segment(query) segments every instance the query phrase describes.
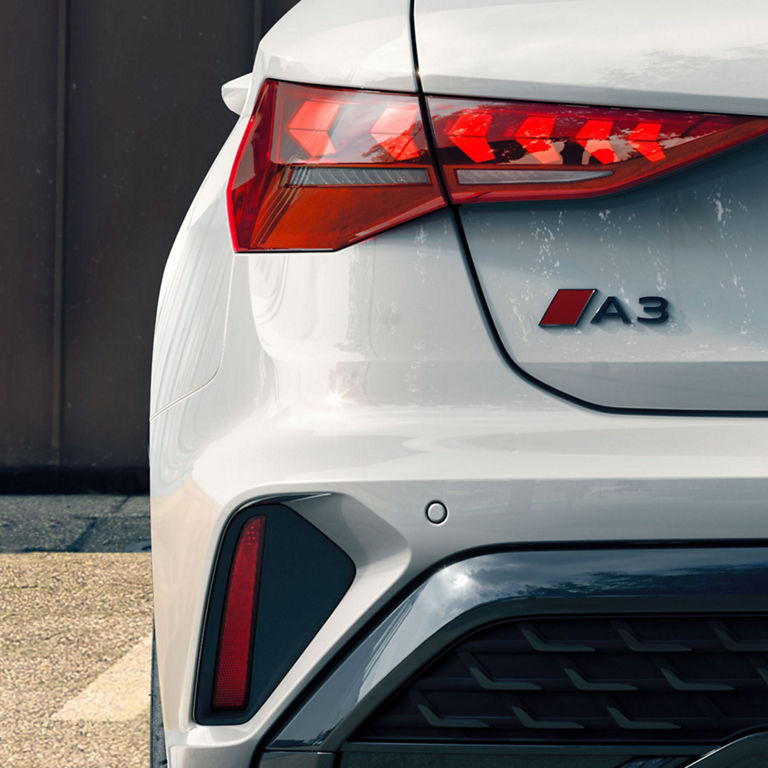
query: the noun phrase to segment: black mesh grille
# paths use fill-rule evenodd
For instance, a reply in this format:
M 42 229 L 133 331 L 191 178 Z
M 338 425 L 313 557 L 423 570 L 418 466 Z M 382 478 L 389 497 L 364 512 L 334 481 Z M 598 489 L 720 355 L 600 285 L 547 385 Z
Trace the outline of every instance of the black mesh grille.
M 715 744 L 744 729 L 768 725 L 768 626 L 765 615 L 695 616 L 660 615 L 529 619 L 494 624 L 468 636 L 425 668 L 358 730 L 356 740 L 515 743 Z

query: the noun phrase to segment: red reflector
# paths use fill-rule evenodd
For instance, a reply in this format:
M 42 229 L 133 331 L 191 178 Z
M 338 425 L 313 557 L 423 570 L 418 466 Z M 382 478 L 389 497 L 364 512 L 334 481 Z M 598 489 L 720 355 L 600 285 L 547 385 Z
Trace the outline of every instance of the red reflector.
M 240 709 L 246 705 L 250 678 L 253 633 L 255 629 L 261 566 L 266 523 L 266 516 L 258 516 L 248 520 L 242 530 L 235 549 L 226 594 L 217 657 L 212 706 L 216 709 Z
M 427 100 L 438 148 L 438 158 L 452 202 L 460 203 L 585 197 L 613 192 L 679 168 L 767 132 L 768 119 L 718 115 L 632 109 L 572 106 L 431 97 Z
M 417 96 L 306 86 L 267 80 L 262 88 L 238 154 L 228 188 L 229 216 L 236 251 L 273 250 L 335 250 L 446 205 L 427 146 Z

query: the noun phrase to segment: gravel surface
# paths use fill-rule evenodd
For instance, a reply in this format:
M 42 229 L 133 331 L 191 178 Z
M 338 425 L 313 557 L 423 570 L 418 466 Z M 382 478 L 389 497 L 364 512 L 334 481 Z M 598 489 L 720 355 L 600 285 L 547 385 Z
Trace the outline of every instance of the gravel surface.
M 152 630 L 151 579 L 150 555 L 143 553 L 110 553 L 88 554 L 35 553 L 0 556 L 0 764 L 5 768 L 67 768 L 72 765 L 87 768 L 136 768 L 148 766 L 149 668 L 146 672 L 146 708 L 142 713 L 122 722 L 61 721 L 53 719 L 66 704 L 148 638 Z M 115 690 L 115 701 L 120 700 L 120 691 Z

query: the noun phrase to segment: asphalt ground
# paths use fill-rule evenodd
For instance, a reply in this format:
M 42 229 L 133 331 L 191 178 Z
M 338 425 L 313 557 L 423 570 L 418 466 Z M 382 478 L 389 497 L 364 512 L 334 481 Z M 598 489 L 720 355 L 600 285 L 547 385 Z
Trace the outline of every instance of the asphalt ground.
M 90 496 L 0 496 L 0 765 L 21 768 L 82 766 L 86 768 L 144 768 L 149 765 L 149 709 L 152 618 L 151 571 L 149 548 L 149 504 L 146 497 Z
M 93 495 L 0 496 L 0 553 L 39 552 L 148 552 L 150 548 L 149 501 L 147 496 Z

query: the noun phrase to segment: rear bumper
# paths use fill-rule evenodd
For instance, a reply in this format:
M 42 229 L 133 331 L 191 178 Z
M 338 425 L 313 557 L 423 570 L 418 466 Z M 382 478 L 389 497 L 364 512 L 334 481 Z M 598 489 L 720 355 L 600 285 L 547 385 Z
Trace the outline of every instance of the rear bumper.
M 173 766 L 246 766 L 257 748 L 308 685 L 382 609 L 416 579 L 439 564 L 473 550 L 535 544 L 740 541 L 768 539 L 766 462 L 768 422 L 762 419 L 641 416 L 598 413 L 558 399 L 517 376 L 501 358 L 485 327 L 448 214 L 437 214 L 337 253 L 257 254 L 234 257 L 223 337 L 210 341 L 221 353 L 209 356 L 213 377 L 181 379 L 172 391 L 188 393 L 154 415 L 151 431 L 153 559 L 158 655 L 165 721 Z M 354 584 L 318 634 L 254 718 L 239 726 L 200 726 L 191 717 L 204 608 L 220 536 L 234 513 L 247 502 L 278 498 L 319 528 L 353 559 L 357 573 Z M 448 521 L 436 527 L 425 518 L 424 508 L 435 499 L 449 508 Z M 168 346 L 174 339 L 171 328 L 161 331 Z
M 537 765 L 580 766 L 586 758 L 615 767 L 636 759 L 669 760 L 665 765 L 685 765 L 739 734 L 731 711 L 735 696 L 752 719 L 749 728 L 768 727 L 768 714 L 760 721 L 762 692 L 761 665 L 768 665 L 768 644 L 758 649 L 748 627 L 764 622 L 768 595 L 768 547 L 688 547 L 512 551 L 471 556 L 439 568 L 381 613 L 359 641 L 333 661 L 332 670 L 313 685 L 300 708 L 292 707 L 266 738 L 266 749 L 258 754 L 256 741 L 225 742 L 220 736 L 237 729 L 196 727 L 188 735 L 198 742 L 172 746 L 172 765 L 245 765 L 256 756 L 264 768 L 324 768 L 341 754 L 341 765 L 440 765 L 459 757 L 489 768 L 502 757 L 516 765 Z M 491 626 L 497 635 L 521 629 L 531 652 L 523 659 L 504 645 L 515 643 L 511 634 L 497 648 L 483 639 L 471 641 L 474 630 Z M 577 667 L 584 673 L 588 666 L 602 670 L 600 682 L 572 674 L 566 684 L 537 677 L 542 668 Z M 395 735 L 409 719 L 398 700 L 406 697 L 418 705 L 416 738 L 389 738 L 380 730 L 390 728 Z M 607 708 L 614 729 L 596 744 L 593 713 Z M 502 653 L 521 679 L 500 678 L 491 671 Z M 736 677 L 724 680 L 722 669 L 711 669 L 711 654 L 719 653 L 723 668 L 739 669 Z M 510 722 L 527 733 L 513 745 L 502 737 Z M 731 749 L 730 756 L 764 747 L 764 737 Z M 666 718 L 652 709 L 662 694 L 667 712 L 683 712 L 683 717 Z M 663 671 L 664 665 L 687 671 L 685 683 Z M 428 665 L 441 656 L 442 672 Z M 700 722 L 690 730 L 691 709 Z M 580 729 L 565 731 L 565 718 Z M 546 713 L 533 711 L 546 699 Z M 708 758 L 717 767 L 716 753 Z
M 167 497 L 153 496 L 153 552 L 159 652 L 164 660 L 163 689 L 166 723 L 173 723 L 167 741 L 182 754 L 195 755 L 193 765 L 243 765 L 304 689 L 383 607 L 416 578 L 459 553 L 499 546 L 684 542 L 768 541 L 768 483 L 763 475 L 764 421 L 648 418 L 640 426 L 629 417 L 605 416 L 571 408 L 571 424 L 564 426 L 565 414 L 533 416 L 510 411 L 473 422 L 469 411 L 450 421 L 405 411 L 375 425 L 387 454 L 377 457 L 366 452 L 374 427 L 371 421 L 350 417 L 346 436 L 338 426 L 285 433 L 256 428 L 242 430 L 242 440 L 215 440 L 197 457 L 184 483 Z M 348 594 L 254 719 L 237 727 L 198 726 L 191 717 L 203 611 L 219 538 L 229 518 L 244 502 L 278 498 L 328 535 L 353 559 L 358 574 Z M 260 474 L 298 461 L 306 466 L 281 482 L 258 482 Z M 446 524 L 432 525 L 423 513 L 427 504 L 437 498 L 450 510 Z M 721 452 L 702 450 L 715 434 L 723 437 Z M 172 410 L 156 421 L 156 428 L 175 415 Z
M 568 754 L 569 746 L 594 747 L 596 758 L 604 746 L 664 755 L 687 753 L 693 757 L 747 729 L 768 727 L 768 713 L 763 692 L 768 681 L 768 643 L 763 624 L 768 603 L 768 548 L 695 548 L 583 549 L 505 552 L 479 555 L 440 568 L 397 604 L 335 668 L 272 739 L 267 749 L 337 751 L 350 744 L 359 746 L 409 743 L 415 752 L 426 743 L 443 747 L 497 745 L 514 755 L 515 744 Z

